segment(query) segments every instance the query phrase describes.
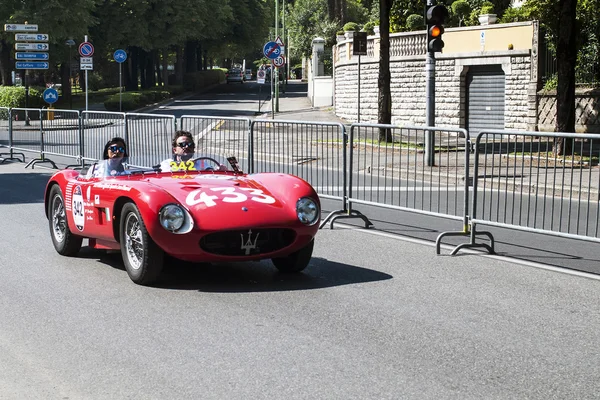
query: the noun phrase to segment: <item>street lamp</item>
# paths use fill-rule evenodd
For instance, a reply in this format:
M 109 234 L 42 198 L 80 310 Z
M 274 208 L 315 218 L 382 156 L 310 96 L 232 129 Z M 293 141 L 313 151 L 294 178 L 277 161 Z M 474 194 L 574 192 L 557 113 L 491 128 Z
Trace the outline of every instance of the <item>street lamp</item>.
M 72 73 L 72 69 L 71 65 L 72 57 L 72 47 L 76 44 L 74 40 L 72 39 L 68 39 L 65 43 L 65 45 L 69 46 L 69 82 L 70 102 L 70 109 L 73 109 L 73 100 L 72 79 L 71 81 Z

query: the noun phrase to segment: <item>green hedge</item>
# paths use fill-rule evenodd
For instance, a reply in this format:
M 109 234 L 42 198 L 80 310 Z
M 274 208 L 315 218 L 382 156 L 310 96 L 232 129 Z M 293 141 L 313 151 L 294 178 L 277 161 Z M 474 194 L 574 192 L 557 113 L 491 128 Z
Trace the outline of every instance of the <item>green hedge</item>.
M 18 107 L 22 108 L 26 106 L 25 87 L 4 86 L 0 86 L 0 107 L 8 107 L 13 108 Z M 31 108 L 40 108 L 48 105 L 43 101 L 42 94 L 44 89 L 36 87 L 29 87 L 29 99 L 28 106 Z
M 221 69 L 212 69 L 210 70 L 200 71 L 192 73 L 188 73 L 184 75 L 184 86 L 185 90 L 190 91 L 196 91 L 208 86 L 215 84 L 219 84 L 225 80 L 225 71 Z
M 182 91 L 181 86 L 171 86 L 164 89 L 158 89 L 146 90 L 139 92 L 123 92 L 122 97 L 122 111 L 129 111 L 133 110 L 168 99 L 178 94 Z M 120 97 L 118 93 L 107 98 L 104 102 L 105 108 L 109 111 L 119 111 L 119 105 Z

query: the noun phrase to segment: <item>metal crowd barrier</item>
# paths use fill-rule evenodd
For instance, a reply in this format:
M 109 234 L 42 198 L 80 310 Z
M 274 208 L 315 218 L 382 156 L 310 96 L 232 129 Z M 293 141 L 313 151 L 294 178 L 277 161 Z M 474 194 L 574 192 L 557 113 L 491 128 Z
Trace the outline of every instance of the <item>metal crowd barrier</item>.
M 346 196 L 347 136 L 344 125 L 337 123 L 327 123 L 256 119 L 250 125 L 251 148 L 250 153 L 252 158 L 249 172 L 276 172 L 292 174 L 304 179 L 312 185 L 321 197 L 341 201 L 343 208 L 333 213 L 344 213 L 346 209 Z
M 114 137 L 122 137 L 128 144 L 125 117 L 126 113 L 115 112 L 93 111 L 82 111 L 81 116 L 81 153 L 83 161 L 94 162 L 103 158 L 103 150 L 106 143 Z
M 6 161 L 11 160 L 15 160 L 25 162 L 25 155 L 22 153 L 15 153 L 13 149 L 12 129 L 11 124 L 12 121 L 11 116 L 11 109 L 6 107 L 0 107 L 0 165 Z M 6 148 L 7 152 L 1 151 L 1 150 Z M 19 155 L 23 158 L 14 157 Z
M 172 139 L 177 128 L 175 115 L 146 114 L 138 113 L 125 113 L 126 131 L 126 138 L 128 146 L 129 156 L 129 160 L 132 165 L 137 166 L 149 167 L 160 164 L 161 161 L 172 156 Z
M 180 129 L 191 132 L 196 143 L 196 151 L 200 154 L 216 154 L 224 157 L 235 156 L 242 167 L 243 170 L 250 171 L 250 140 L 249 135 L 250 123 L 250 119 L 246 118 L 222 117 L 183 115 L 180 119 Z
M 462 221 L 463 228 L 469 224 L 467 219 L 469 199 L 468 183 L 469 179 L 469 136 L 467 130 L 417 126 L 402 126 L 360 123 L 352 125 L 350 131 L 348 181 L 348 214 L 358 213 L 352 207 L 356 204 L 360 204 L 413 212 Z M 433 142 L 435 151 L 429 162 L 426 158 L 425 145 L 430 137 Z M 340 215 L 332 218 L 332 224 Z M 366 227 L 372 225 L 369 221 Z
M 476 138 L 472 214 L 470 220 L 470 242 L 457 246 L 451 254 L 455 254 L 462 248 L 484 247 L 493 254 L 493 236 L 488 232 L 492 245 L 476 242 L 477 225 L 501 227 L 589 241 L 599 242 L 600 201 L 598 194 L 600 183 L 600 172 L 596 169 L 600 158 L 600 134 L 500 131 L 482 131 Z M 562 155 L 557 155 L 555 141 L 561 137 L 567 149 Z

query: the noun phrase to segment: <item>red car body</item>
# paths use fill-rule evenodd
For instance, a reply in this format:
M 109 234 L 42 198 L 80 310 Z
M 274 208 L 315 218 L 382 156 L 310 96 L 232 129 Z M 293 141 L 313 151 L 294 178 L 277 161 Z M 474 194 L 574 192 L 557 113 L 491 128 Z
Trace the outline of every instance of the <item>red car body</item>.
M 284 259 L 309 247 L 312 255 L 312 243 L 318 229 L 318 223 L 304 223 L 300 221 L 296 207 L 299 199 L 309 198 L 315 201 L 320 215 L 320 202 L 317 194 L 310 184 L 296 176 L 278 173 L 264 173 L 249 175 L 233 171 L 187 172 L 163 173 L 154 171 L 121 176 L 89 178 L 74 170 L 67 169 L 58 172 L 51 177 L 46 188 L 45 199 L 47 215 L 50 221 L 50 230 L 56 245 L 61 239 L 88 238 L 90 246 L 99 249 L 111 249 L 124 251 L 123 243 L 124 231 L 120 229 L 123 207 L 130 202 L 137 208 L 150 239 L 165 253 L 182 260 L 194 262 L 222 262 L 270 259 Z M 176 204 L 185 209 L 187 218 L 192 217 L 184 233 L 178 233 L 165 229 L 159 219 L 159 213 L 167 204 Z M 67 236 L 60 236 L 60 198 L 62 194 L 64 213 L 68 229 Z M 140 233 L 128 237 L 129 242 L 136 241 Z M 151 283 L 155 277 L 136 283 Z M 142 256 L 152 253 L 151 247 Z

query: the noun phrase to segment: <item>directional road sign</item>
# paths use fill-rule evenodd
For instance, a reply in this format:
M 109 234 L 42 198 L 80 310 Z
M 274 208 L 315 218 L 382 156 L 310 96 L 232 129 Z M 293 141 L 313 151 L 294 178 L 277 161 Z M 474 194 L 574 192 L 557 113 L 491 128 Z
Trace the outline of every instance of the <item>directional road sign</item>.
M 283 67 L 281 66 L 285 65 L 285 60 L 284 56 L 279 56 L 273 60 L 274 65 L 277 67 Z
M 49 55 L 48 53 L 36 52 L 15 52 L 15 56 L 16 60 L 49 60 Z
M 58 93 L 56 89 L 52 88 L 47 88 L 43 93 L 43 98 L 47 103 L 51 104 L 55 103 L 58 99 Z
M 5 24 L 4 27 L 5 31 L 20 32 L 37 32 L 38 28 L 38 24 Z
M 275 42 L 270 42 L 266 43 L 263 48 L 263 54 L 268 58 L 272 60 L 276 58 L 281 54 L 281 50 L 280 45 Z
M 28 41 L 40 41 L 45 42 L 49 40 L 49 35 L 47 34 L 25 34 L 21 33 L 19 34 L 15 34 L 15 40 L 17 41 L 21 40 Z
M 49 44 L 45 43 L 15 43 L 15 49 L 18 50 L 31 50 L 44 51 L 49 49 Z
M 127 54 L 124 50 L 120 49 L 119 49 L 115 51 L 113 55 L 114 60 L 119 63 L 123 63 L 127 58 Z
M 15 62 L 15 65 L 16 69 L 48 69 L 49 67 L 49 63 L 47 62 L 40 62 L 32 61 L 30 62 Z
M 91 43 L 87 42 L 84 42 L 79 45 L 79 54 L 83 57 L 91 57 L 94 53 L 94 47 Z

